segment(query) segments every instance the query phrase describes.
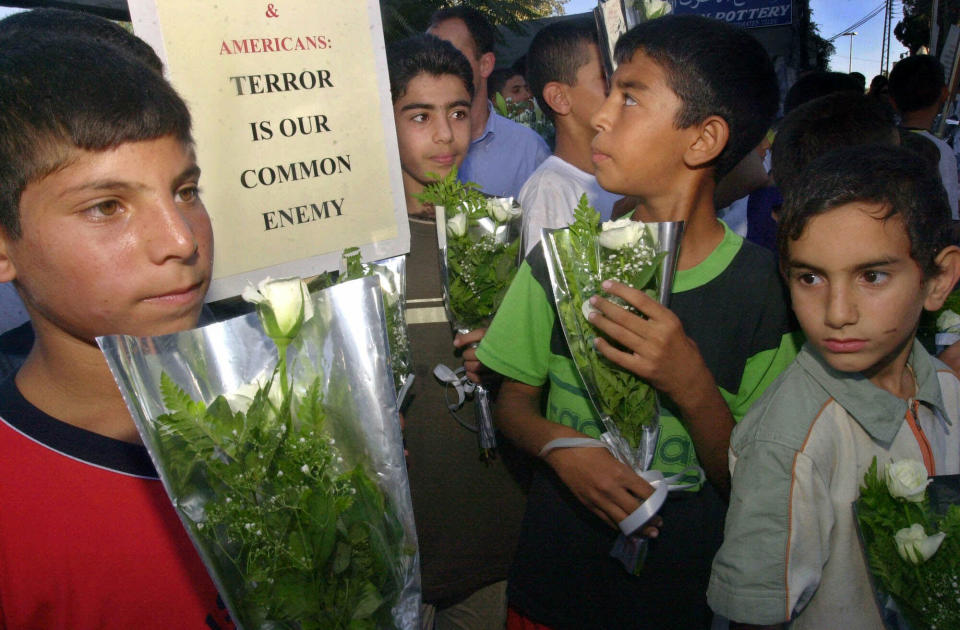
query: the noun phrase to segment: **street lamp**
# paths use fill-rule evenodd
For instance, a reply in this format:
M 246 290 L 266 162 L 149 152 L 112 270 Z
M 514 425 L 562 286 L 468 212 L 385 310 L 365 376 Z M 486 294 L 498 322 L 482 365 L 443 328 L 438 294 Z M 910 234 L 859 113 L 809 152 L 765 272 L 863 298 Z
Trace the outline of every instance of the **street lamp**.
M 852 72 L 852 40 L 854 35 L 855 37 L 858 33 L 853 31 L 850 31 L 842 33 L 839 37 L 849 36 L 849 49 L 848 70 L 848 74 Z

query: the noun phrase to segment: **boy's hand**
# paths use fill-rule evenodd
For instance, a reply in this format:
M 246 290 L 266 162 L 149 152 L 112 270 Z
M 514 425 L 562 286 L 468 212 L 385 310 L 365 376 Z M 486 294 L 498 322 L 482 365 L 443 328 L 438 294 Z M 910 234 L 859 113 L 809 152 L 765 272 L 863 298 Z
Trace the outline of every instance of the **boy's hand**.
M 488 376 L 493 373 L 483 365 L 478 359 L 476 353 L 476 347 L 482 339 L 486 332 L 486 328 L 479 328 L 464 334 L 457 334 L 454 339 L 454 346 L 462 351 L 461 355 L 466 373 L 470 380 L 476 383 L 481 383 L 484 376 Z
M 681 323 L 674 313 L 643 292 L 615 281 L 603 281 L 604 290 L 623 299 L 645 315 L 645 319 L 599 296 L 592 297 L 590 303 L 601 312 L 591 314 L 590 322 L 608 336 L 623 346 L 627 351 L 619 349 L 605 339 L 597 337 L 596 349 L 610 360 L 635 374 L 674 399 L 700 384 L 704 374 L 709 372 L 694 341 L 685 334 Z
M 634 473 L 632 469 L 618 461 L 604 448 L 563 448 L 552 451 L 545 458 L 581 503 L 614 528 L 640 506 L 641 502 L 652 494 L 654 490 L 646 481 Z M 656 516 L 644 528 L 643 535 L 652 538 L 657 537 L 662 521 Z
M 692 439 L 697 456 L 709 480 L 723 497 L 728 496 L 730 479 L 728 460 L 729 439 L 734 425 L 733 417 L 694 341 L 685 334 L 681 323 L 675 314 L 641 291 L 614 281 L 603 281 L 604 290 L 623 299 L 645 315 L 646 319 L 595 295 L 590 303 L 601 312 L 590 315 L 591 323 L 627 350 L 622 350 L 605 339 L 597 337 L 596 348 L 600 353 L 618 365 L 632 372 L 671 398 L 680 408 L 680 419 Z

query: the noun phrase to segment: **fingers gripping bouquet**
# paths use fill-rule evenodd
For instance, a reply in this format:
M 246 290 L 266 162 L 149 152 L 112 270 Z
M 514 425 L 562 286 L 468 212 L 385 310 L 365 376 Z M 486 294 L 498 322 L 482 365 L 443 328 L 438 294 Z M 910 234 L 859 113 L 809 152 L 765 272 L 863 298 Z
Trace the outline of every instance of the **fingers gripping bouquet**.
M 444 302 L 448 318 L 458 333 L 466 333 L 489 324 L 497 310 L 519 266 L 521 255 L 521 210 L 510 198 L 488 198 L 478 191 L 474 183 L 463 184 L 457 180 L 456 169 L 452 169 L 449 175 L 426 187 L 420 199 L 435 206 Z M 477 401 L 477 429 L 483 456 L 490 456 L 496 444 L 488 391 L 483 385 L 477 385 L 474 391 Z M 436 373 L 441 380 L 456 381 L 458 388 L 473 386 L 464 378 L 456 378 L 446 366 L 438 366 Z
M 928 477 L 924 464 L 915 460 L 900 460 L 879 468 L 876 458 L 865 476 L 855 508 L 861 536 L 887 628 L 898 630 L 926 630 L 955 628 L 960 618 L 960 476 Z
M 660 508 L 668 489 L 680 489 L 687 486 L 673 485 L 683 474 L 666 479 L 656 471 L 649 471 L 659 435 L 657 392 L 653 387 L 632 373 L 603 357 L 593 346 L 598 332 L 588 319 L 591 310 L 590 297 L 600 295 L 632 310 L 617 297 L 606 295 L 601 288 L 602 281 L 612 279 L 644 291 L 665 305 L 669 300 L 683 223 L 643 223 L 626 218 L 602 224 L 584 195 L 574 213 L 575 220 L 567 229 L 543 229 L 542 239 L 558 314 L 572 358 L 591 401 L 606 428 L 601 440 L 562 439 L 547 443 L 542 454 L 556 448 L 602 445 L 656 488 L 655 494 L 646 500 L 636 512 L 619 524 L 624 536 L 631 536 Z M 631 572 L 636 568 L 637 554 L 635 550 L 618 556 Z
M 151 338 L 115 336 L 98 339 L 168 493 L 239 628 L 358 629 L 418 627 L 419 584 L 415 534 L 394 393 L 387 361 L 388 352 L 379 282 L 372 277 L 332 287 L 311 298 L 302 280 L 266 281 L 244 295 L 257 304 L 257 313 L 187 332 Z

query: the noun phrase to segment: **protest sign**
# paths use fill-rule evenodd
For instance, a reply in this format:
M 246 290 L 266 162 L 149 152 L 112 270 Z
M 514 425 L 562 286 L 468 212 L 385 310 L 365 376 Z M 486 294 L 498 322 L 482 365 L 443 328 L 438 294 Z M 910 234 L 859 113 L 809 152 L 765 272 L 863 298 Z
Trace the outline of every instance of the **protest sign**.
M 129 0 L 134 31 L 154 47 L 166 65 L 167 76 L 186 101 L 193 116 L 198 162 L 203 172 L 200 189 L 215 230 L 215 277 L 207 299 L 213 300 L 237 295 L 248 282 L 270 276 L 307 276 L 338 267 L 343 248 L 360 246 L 364 259 L 376 260 L 408 252 L 409 236 L 387 72 L 379 4 L 373 0 L 326 0 L 322 3 L 306 0 L 216 2 L 209 0 Z

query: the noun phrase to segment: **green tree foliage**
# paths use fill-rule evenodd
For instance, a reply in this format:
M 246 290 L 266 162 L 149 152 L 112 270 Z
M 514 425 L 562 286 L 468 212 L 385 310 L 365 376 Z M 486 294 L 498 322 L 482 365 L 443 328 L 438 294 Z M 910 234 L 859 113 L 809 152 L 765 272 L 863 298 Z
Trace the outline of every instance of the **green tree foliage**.
M 385 38 L 388 43 L 425 30 L 433 12 L 441 8 L 462 4 L 470 5 L 482 13 L 495 25 L 506 25 L 515 27 L 522 21 L 564 13 L 564 5 L 570 0 L 471 0 L 467 1 L 455 0 L 380 0 L 381 9 Z
M 904 18 L 894 27 L 894 34 L 900 42 L 914 54 L 918 53 L 920 48 L 929 45 L 932 10 L 932 0 L 903 0 L 903 6 Z M 951 24 L 960 24 L 960 0 L 939 0 L 938 9 L 939 39 L 937 49 L 933 54 L 939 55 Z

